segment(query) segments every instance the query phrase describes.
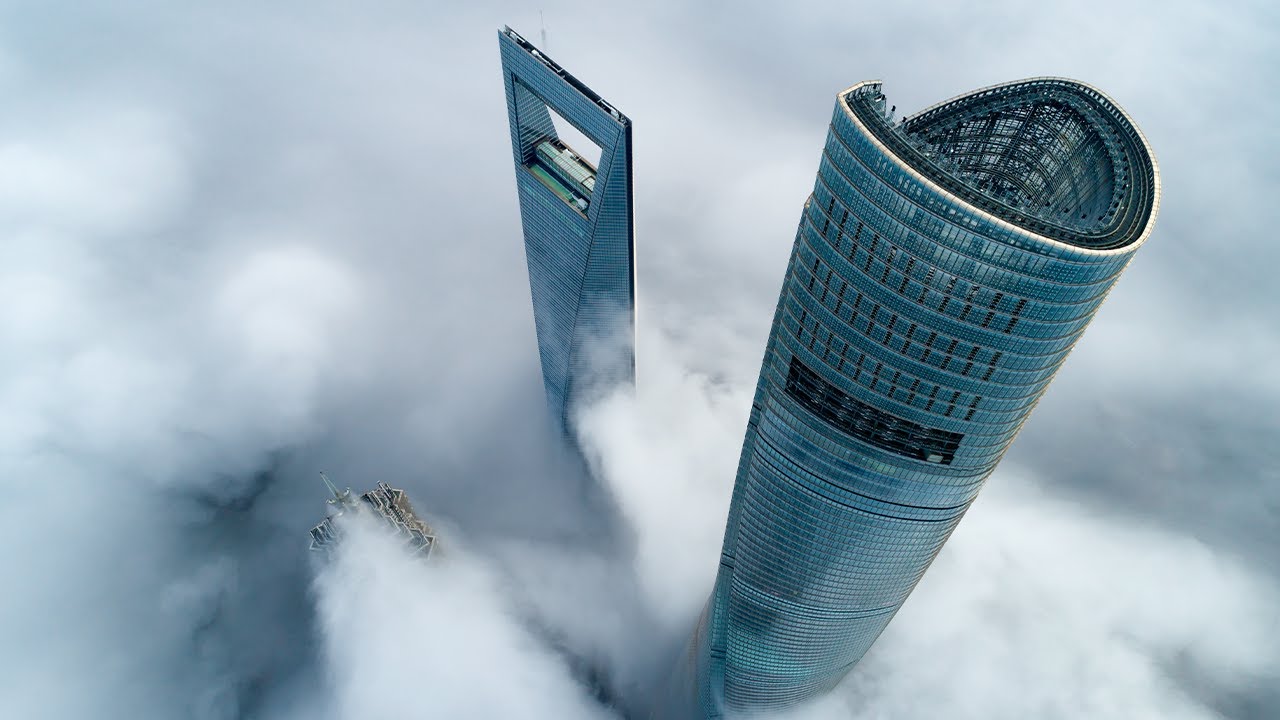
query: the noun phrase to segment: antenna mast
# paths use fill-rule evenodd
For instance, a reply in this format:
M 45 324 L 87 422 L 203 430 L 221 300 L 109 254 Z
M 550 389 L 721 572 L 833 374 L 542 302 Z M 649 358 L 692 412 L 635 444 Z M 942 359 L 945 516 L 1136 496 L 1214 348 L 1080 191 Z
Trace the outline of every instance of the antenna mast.
M 350 489 L 340 491 L 324 472 L 320 472 L 320 476 L 325 485 L 333 497 L 326 502 L 336 506 L 350 506 L 354 503 Z
M 325 472 L 321 471 L 320 473 L 320 477 L 329 491 L 336 497 L 340 497 L 341 493 L 340 492 L 327 476 Z

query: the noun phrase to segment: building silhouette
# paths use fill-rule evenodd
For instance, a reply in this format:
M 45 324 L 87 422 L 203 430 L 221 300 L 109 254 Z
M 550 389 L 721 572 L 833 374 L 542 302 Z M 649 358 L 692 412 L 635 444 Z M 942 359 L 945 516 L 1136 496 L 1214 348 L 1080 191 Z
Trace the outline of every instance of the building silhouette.
M 509 27 L 498 32 L 513 155 L 540 360 L 548 405 L 557 429 L 569 438 L 573 406 L 595 387 L 634 382 L 634 319 L 635 293 L 630 120 Z M 562 137 L 553 120 L 553 113 L 601 149 L 598 167 Z
M 378 482 L 373 489 L 357 497 L 349 488 L 340 490 L 321 472 L 321 478 L 332 496 L 326 501 L 333 509 L 324 519 L 310 530 L 310 551 L 329 553 L 338 547 L 342 537 L 344 517 L 357 514 L 365 514 L 376 519 L 400 539 L 411 554 L 425 558 L 429 557 L 436 544 L 436 533 L 414 510 L 406 493 L 383 482 Z
M 767 711 L 787 708 L 833 688 L 863 656 L 911 592 L 979 491 L 1155 221 L 1160 191 L 1157 167 L 1142 133 L 1113 101 L 1089 85 L 1058 78 L 1035 78 L 980 89 L 896 122 L 877 81 L 861 83 L 839 94 L 812 195 L 805 204 L 768 342 L 742 451 L 716 581 L 660 718 L 717 718 L 730 711 Z

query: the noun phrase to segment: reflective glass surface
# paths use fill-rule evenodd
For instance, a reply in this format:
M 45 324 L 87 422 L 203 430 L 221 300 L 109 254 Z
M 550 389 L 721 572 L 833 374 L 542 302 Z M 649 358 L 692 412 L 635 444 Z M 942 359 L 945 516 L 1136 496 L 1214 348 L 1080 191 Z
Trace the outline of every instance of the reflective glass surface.
M 1158 201 L 1113 249 L 1098 249 L 1052 240 L 982 211 L 928 179 L 876 137 L 895 130 L 886 118 L 874 133 L 850 109 L 844 96 L 838 99 L 813 192 L 803 210 L 769 338 L 738 469 L 716 583 L 675 684 L 669 717 L 720 717 L 728 710 L 778 710 L 821 694 L 842 679 L 878 637 L 944 544 L 1148 231 Z M 1082 162 L 1039 163 L 1005 134 L 1000 152 L 1017 153 L 1026 168 L 1110 169 L 1123 159 L 1085 155 Z M 1038 124 L 1036 152 L 1063 154 Z M 1000 112 L 1016 107 L 1023 118 L 1043 117 L 1005 94 Z M 1158 176 L 1148 155 L 1152 186 L 1133 196 L 1158 199 Z M 984 179 L 1001 167 L 999 157 L 983 159 Z M 1093 187 L 1110 187 L 1114 178 L 1088 178 Z M 1033 187 L 1043 192 L 1054 179 L 1039 177 Z M 1051 102 L 1029 90 L 1024 103 Z

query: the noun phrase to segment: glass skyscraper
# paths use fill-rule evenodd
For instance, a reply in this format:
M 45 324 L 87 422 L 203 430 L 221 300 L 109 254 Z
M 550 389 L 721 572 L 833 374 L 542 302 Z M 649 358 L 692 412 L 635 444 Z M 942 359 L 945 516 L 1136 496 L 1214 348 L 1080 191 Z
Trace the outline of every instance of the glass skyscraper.
M 804 208 L 767 346 L 736 477 L 718 574 L 663 718 L 720 717 L 728 711 L 781 710 L 831 689 L 858 662 L 901 606 L 974 499 L 1137 248 L 1150 234 L 1159 203 L 1159 174 L 1149 146 L 1130 118 L 1104 94 L 1086 84 L 1058 78 L 1035 78 L 981 89 L 896 121 L 878 82 L 863 82 L 839 94 L 812 195 Z
M 595 383 L 606 385 L 634 381 L 634 250 L 630 120 L 509 27 L 498 32 L 513 153 L 538 345 L 548 405 L 559 430 L 568 437 L 574 404 Z M 552 117 L 553 112 L 600 148 L 598 167 L 559 135 Z

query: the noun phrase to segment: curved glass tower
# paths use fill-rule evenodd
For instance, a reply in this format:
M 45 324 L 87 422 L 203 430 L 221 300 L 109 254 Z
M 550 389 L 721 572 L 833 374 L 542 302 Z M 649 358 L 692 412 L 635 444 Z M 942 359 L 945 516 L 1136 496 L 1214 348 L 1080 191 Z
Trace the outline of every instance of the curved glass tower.
M 1037 78 L 984 88 L 895 123 L 878 82 L 863 82 L 839 94 L 813 193 L 805 205 L 765 354 L 736 479 L 717 580 L 692 641 L 669 717 L 721 717 L 726 711 L 779 710 L 829 690 L 858 662 L 897 611 L 958 523 L 1126 265 L 1151 231 L 1159 200 L 1159 176 L 1150 148 L 1129 117 L 1099 90 L 1069 79 Z

